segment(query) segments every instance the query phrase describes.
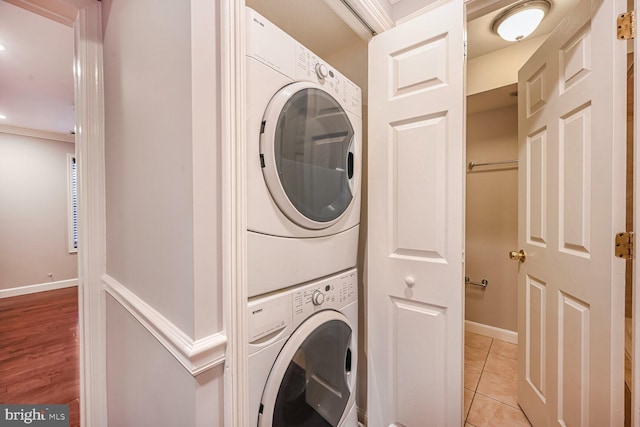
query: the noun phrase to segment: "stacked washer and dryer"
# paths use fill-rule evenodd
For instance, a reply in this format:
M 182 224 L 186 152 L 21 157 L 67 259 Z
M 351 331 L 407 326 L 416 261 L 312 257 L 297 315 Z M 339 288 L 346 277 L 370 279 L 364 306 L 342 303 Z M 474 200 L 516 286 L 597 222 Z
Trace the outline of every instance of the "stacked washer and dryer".
M 360 207 L 361 147 L 361 89 L 335 69 L 252 9 L 247 8 L 246 66 L 247 74 L 247 182 L 248 197 L 247 238 L 248 262 L 249 374 L 251 420 L 261 427 L 310 426 L 357 427 L 355 399 L 357 357 L 357 259 Z

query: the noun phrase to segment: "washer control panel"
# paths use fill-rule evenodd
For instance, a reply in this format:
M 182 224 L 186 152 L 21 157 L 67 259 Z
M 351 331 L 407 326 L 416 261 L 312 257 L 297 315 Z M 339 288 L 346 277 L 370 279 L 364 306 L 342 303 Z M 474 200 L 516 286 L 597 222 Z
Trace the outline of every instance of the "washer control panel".
M 249 323 L 248 328 L 248 339 L 249 343 L 257 343 L 263 338 L 285 329 L 291 324 L 291 299 L 288 293 L 277 294 L 255 301 L 250 301 L 248 305 L 248 319 Z
M 300 323 L 317 311 L 327 309 L 333 309 L 338 311 L 347 305 L 357 300 L 357 270 L 353 269 L 337 275 L 328 278 L 293 290 L 292 294 L 293 328 L 297 327 Z

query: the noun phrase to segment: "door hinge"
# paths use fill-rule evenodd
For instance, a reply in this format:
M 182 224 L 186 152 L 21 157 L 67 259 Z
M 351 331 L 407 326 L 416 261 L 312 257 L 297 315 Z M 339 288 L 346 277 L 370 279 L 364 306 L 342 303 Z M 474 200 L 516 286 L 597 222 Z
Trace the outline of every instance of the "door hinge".
M 635 11 L 630 11 L 619 15 L 617 19 L 617 38 L 620 40 L 624 40 L 633 39 L 635 36 Z
M 634 249 L 635 239 L 634 232 L 624 232 L 620 233 L 617 233 L 615 237 L 615 255 L 616 257 L 628 260 L 634 259 Z

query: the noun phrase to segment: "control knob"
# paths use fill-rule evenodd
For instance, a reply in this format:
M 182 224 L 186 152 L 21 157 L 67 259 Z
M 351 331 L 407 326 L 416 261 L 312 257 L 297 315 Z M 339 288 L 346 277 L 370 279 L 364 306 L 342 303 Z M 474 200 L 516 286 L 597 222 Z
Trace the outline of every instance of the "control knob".
M 313 293 L 311 298 L 313 305 L 318 306 L 322 304 L 324 302 L 325 298 L 324 294 L 318 290 L 315 290 Z
M 322 79 L 326 78 L 329 73 L 328 68 L 325 64 L 319 63 L 317 63 L 315 69 L 316 72 L 319 78 Z

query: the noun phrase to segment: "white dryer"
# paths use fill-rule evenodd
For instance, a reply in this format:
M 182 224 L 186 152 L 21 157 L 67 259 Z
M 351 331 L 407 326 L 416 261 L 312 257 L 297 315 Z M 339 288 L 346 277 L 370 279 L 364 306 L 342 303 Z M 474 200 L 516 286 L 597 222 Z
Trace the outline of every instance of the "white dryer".
M 248 307 L 249 329 L 249 387 L 250 424 L 262 427 L 358 427 L 355 399 L 357 358 L 357 271 L 353 269 L 326 279 L 250 300 Z
M 248 275 L 249 296 L 255 296 L 326 276 L 356 266 L 360 209 L 361 146 L 361 89 L 332 67 L 256 12 L 247 7 L 247 57 L 247 167 L 248 215 L 247 219 Z

